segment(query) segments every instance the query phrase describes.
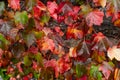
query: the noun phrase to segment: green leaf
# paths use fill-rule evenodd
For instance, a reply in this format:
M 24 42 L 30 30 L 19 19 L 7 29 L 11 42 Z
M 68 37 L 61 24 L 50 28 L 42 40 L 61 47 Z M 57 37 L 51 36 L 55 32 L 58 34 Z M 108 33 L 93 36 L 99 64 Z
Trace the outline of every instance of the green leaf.
M 102 73 L 100 72 L 97 73 L 97 78 L 98 80 L 102 80 Z
M 99 71 L 98 66 L 92 65 L 90 69 L 90 77 L 93 77 L 98 80 L 102 80 L 102 73 Z
M 30 60 L 28 55 L 27 54 L 24 58 L 24 65 L 26 66 L 30 66 L 32 63 L 32 61 Z
M 8 45 L 11 43 L 7 40 L 6 39 L 0 32 L 0 48 L 5 49 L 7 46 Z
M 36 38 L 39 39 L 45 36 L 45 33 L 42 31 L 38 31 L 40 32 L 34 32 Z
M 76 67 L 76 74 L 78 78 L 79 76 L 79 78 L 85 74 L 86 72 L 86 70 L 84 66 L 79 64 L 77 64 Z
M 0 77 L 4 80 L 9 80 L 10 76 L 6 74 L 7 72 L 7 70 L 5 69 L 1 69 L 0 67 Z
M 35 53 L 35 59 L 36 59 L 38 64 L 43 67 L 43 59 L 41 53 L 37 53 L 36 55 Z
M 49 21 L 50 17 L 50 16 L 46 14 L 41 17 L 41 22 L 46 23 Z
M 22 11 L 24 12 L 17 12 L 15 13 L 15 17 L 14 18 L 16 23 L 26 24 L 28 21 L 28 16 L 26 11 Z
M 2 15 L 4 10 L 5 10 L 5 3 L 4 2 L 0 2 L 0 17 Z
M 27 10 L 30 11 L 32 10 L 35 5 L 37 1 L 38 0 L 27 0 L 27 4 L 26 7 L 27 5 Z
M 30 33 L 26 35 L 26 40 L 25 38 L 27 46 L 29 47 L 34 43 L 36 39 L 34 34 L 32 33 Z

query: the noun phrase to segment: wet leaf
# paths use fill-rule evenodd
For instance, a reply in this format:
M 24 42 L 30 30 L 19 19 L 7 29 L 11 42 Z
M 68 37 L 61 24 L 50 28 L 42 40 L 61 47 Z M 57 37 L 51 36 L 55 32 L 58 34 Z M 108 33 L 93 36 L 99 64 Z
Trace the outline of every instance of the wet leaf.
M 28 22 L 28 16 L 26 11 L 22 11 L 24 12 L 17 12 L 15 13 L 15 17 L 14 18 L 16 23 L 25 24 Z

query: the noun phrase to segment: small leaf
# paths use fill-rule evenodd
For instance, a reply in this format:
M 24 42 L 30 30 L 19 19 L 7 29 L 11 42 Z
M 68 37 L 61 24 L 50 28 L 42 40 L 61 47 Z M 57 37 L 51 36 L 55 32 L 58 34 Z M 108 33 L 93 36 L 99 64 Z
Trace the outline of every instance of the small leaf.
M 15 13 L 15 17 L 14 18 L 16 23 L 25 24 L 28 22 L 28 16 L 26 11 L 22 11 L 24 12 L 17 12 Z
M 5 36 L 10 35 L 10 31 L 12 27 L 11 23 L 9 22 L 4 22 L 0 28 L 0 32 L 2 32 Z
M 0 2 L 0 17 L 2 15 L 4 10 L 5 10 L 5 3 L 4 2 Z
M 30 57 L 27 55 L 24 57 L 24 65 L 26 66 L 30 66 L 32 64 L 32 60 L 28 58 Z
M 85 67 L 79 64 L 77 64 L 76 67 L 76 74 L 78 78 L 82 77 L 86 72 L 86 71 Z
M 35 53 L 35 59 L 36 59 L 38 64 L 43 67 L 43 59 L 41 53 L 37 53 L 36 55 Z
M 8 0 L 9 6 L 15 10 L 20 10 L 20 0 Z
M 99 0 L 102 7 L 104 8 L 106 6 L 107 0 Z
M 27 5 L 26 6 L 28 11 L 31 11 L 37 2 L 37 0 L 27 0 Z
M 40 32 L 34 32 L 36 38 L 39 39 L 40 39 L 45 36 L 45 33 L 42 31 L 38 31 Z
M 117 48 L 117 46 L 113 46 L 113 47 L 108 49 L 107 54 L 108 56 L 112 61 L 115 57 L 116 60 L 120 61 L 120 55 L 119 57 L 120 53 L 120 48 Z
M 90 69 L 90 76 L 93 77 L 98 80 L 102 80 L 102 74 L 99 70 L 98 66 L 92 65 Z
M 50 17 L 49 15 L 43 15 L 41 18 L 41 22 L 46 23 L 49 21 Z
M 6 47 L 11 43 L 9 41 L 5 39 L 5 38 L 1 33 L 0 35 L 0 48 L 5 49 L 6 49 Z

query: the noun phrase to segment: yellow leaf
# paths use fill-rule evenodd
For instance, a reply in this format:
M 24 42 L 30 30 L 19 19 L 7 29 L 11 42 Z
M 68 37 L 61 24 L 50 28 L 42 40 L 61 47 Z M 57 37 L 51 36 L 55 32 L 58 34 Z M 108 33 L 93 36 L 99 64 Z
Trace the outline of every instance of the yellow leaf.
M 101 6 L 104 8 L 106 5 L 107 0 L 99 0 Z

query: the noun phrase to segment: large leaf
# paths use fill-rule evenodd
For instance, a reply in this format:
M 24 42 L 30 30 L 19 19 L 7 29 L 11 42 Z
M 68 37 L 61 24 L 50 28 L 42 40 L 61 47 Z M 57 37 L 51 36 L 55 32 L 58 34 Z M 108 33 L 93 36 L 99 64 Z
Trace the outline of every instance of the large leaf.
M 5 3 L 4 2 L 0 2 L 0 17 L 2 15 L 4 10 L 5 10 Z
M 28 16 L 26 11 L 22 11 L 24 12 L 17 12 L 15 13 L 15 17 L 14 18 L 16 23 L 25 24 L 28 22 Z

